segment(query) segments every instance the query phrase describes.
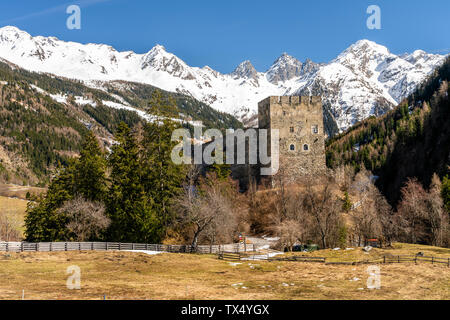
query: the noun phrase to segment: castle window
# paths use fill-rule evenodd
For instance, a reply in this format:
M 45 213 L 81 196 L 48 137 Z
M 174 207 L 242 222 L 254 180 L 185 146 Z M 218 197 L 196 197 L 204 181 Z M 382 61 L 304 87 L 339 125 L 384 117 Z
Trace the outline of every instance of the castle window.
M 303 146 L 303 150 L 306 151 L 310 150 L 309 149 L 309 148 L 308 144 L 304 144 Z
M 292 144 L 291 143 L 290 148 L 291 151 L 295 151 L 295 146 L 296 145 Z
M 294 127 L 290 127 L 290 132 L 293 133 L 294 131 Z
M 311 128 L 313 134 L 318 134 L 319 132 L 318 125 L 313 125 Z

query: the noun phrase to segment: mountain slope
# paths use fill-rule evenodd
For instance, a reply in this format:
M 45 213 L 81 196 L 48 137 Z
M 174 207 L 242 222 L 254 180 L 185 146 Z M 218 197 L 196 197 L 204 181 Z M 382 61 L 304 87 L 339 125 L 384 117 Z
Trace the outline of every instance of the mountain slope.
M 65 164 L 68 158 L 77 154 L 80 146 L 81 139 L 88 129 L 93 130 L 107 150 L 113 142 L 113 135 L 118 124 L 123 121 L 132 127 L 150 117 L 146 112 L 151 95 L 156 88 L 149 85 L 121 81 L 108 83 L 108 90 L 88 87 L 77 81 L 29 71 L 22 69 L 8 61 L 0 59 L 0 141 L 0 182 L 21 184 L 44 185 L 59 163 Z M 174 99 L 178 107 L 174 118 L 184 122 L 202 121 L 205 127 L 225 129 L 231 127 L 241 127 L 241 123 L 230 115 L 219 112 L 189 96 L 173 93 L 163 92 L 163 97 Z
M 438 174 L 441 178 L 450 172 L 450 108 L 448 80 L 450 80 L 450 58 L 447 58 L 445 63 L 425 82 L 397 107 L 380 118 L 371 118 L 361 122 L 342 134 L 331 139 L 327 143 L 327 163 L 329 167 L 336 167 L 343 164 L 351 165 L 357 168 L 363 165 L 379 177 L 377 184 L 391 203 L 395 205 L 400 196 L 400 189 L 409 177 L 417 177 L 423 185 L 428 186 L 434 173 Z
M 110 46 L 98 44 L 83 44 L 62 41 L 52 37 L 34 37 L 14 27 L 5 27 L 0 29 L 0 56 L 28 70 L 51 73 L 57 75 L 82 80 L 89 86 L 100 88 L 109 86 L 108 82 L 119 80 L 148 84 L 172 92 L 188 95 L 220 111 L 235 115 L 240 119 L 254 125 L 258 102 L 270 95 L 285 95 L 314 94 L 323 96 L 325 115 L 328 122 L 327 128 L 330 135 L 344 130 L 353 124 L 372 115 L 381 115 L 396 105 L 407 96 L 438 66 L 443 62 L 444 56 L 431 54 L 418 50 L 411 54 L 397 55 L 390 53 L 387 48 L 367 40 L 361 40 L 351 46 L 328 64 L 318 64 L 308 60 L 303 63 L 291 56 L 283 53 L 266 72 L 258 72 L 249 61 L 244 61 L 231 74 L 223 74 L 206 66 L 202 68 L 192 67 L 174 55 L 166 51 L 163 46 L 157 45 L 144 55 L 131 52 L 119 52 Z

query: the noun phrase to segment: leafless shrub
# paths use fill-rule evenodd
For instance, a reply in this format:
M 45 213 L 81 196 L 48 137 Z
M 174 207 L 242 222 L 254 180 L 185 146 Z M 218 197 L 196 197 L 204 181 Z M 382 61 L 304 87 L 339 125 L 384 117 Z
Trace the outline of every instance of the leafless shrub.
M 71 233 L 75 236 L 75 240 L 80 241 L 84 241 L 98 239 L 101 237 L 101 233 L 110 225 L 110 219 L 105 214 L 105 208 L 103 203 L 88 201 L 79 196 L 69 201 L 65 202 L 63 206 L 59 209 L 59 213 L 65 215 L 68 219 L 66 226 Z

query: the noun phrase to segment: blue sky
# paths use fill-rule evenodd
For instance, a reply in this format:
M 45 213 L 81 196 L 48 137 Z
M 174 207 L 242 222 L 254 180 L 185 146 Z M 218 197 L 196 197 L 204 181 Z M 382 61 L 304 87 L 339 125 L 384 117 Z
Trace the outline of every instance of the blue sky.
M 227 0 L 223 1 L 211 0 L 167 0 L 163 1 L 145 0 L 84 0 L 80 1 L 54 0 L 18 0 L 0 2 L 0 26 L 14 25 L 34 35 L 55 36 L 66 41 L 106 43 L 121 51 L 130 50 L 141 53 L 146 52 L 158 42 L 192 66 L 209 66 L 222 72 L 230 72 L 243 60 L 250 60 L 259 71 L 265 71 L 281 53 L 286 52 L 303 61 L 307 58 L 317 62 L 327 62 L 357 40 L 365 38 L 386 46 L 394 53 L 412 52 L 417 49 L 443 54 L 450 52 L 450 1 L 446 0 L 333 0 L 271 0 Z M 73 3 L 81 6 L 82 30 L 67 30 L 66 25 L 66 8 Z M 373 4 L 381 8 L 381 30 L 369 30 L 366 26 L 366 21 L 369 16 L 366 12 L 367 7 Z

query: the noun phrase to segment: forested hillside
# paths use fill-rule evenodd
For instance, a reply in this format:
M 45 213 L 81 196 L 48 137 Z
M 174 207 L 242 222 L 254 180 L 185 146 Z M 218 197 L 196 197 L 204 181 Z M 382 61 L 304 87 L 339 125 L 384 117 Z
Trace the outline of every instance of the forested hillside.
M 81 138 L 91 129 L 102 142 L 102 148 L 109 148 L 119 123 L 124 122 L 131 128 L 143 120 L 142 116 L 149 107 L 149 99 L 156 88 L 146 85 L 139 85 L 122 82 L 120 88 L 113 84 L 107 85 L 108 89 L 96 89 L 86 86 L 79 81 L 55 77 L 51 75 L 29 72 L 6 61 L 0 61 L 0 140 L 0 183 L 14 183 L 19 184 L 46 185 L 55 168 L 60 164 L 66 165 L 68 158 L 77 155 L 79 151 Z M 171 112 L 170 116 L 188 121 L 193 120 L 202 121 L 206 127 L 222 128 L 241 127 L 240 122 L 230 115 L 223 114 L 192 98 L 181 94 L 162 92 L 163 99 L 173 98 L 178 108 Z M 106 104 L 111 103 L 118 107 L 111 107 Z
M 437 173 L 442 180 L 449 172 L 450 157 L 450 112 L 448 83 L 450 75 L 450 57 L 446 62 L 424 83 L 411 95 L 391 111 L 379 118 L 372 117 L 355 125 L 344 133 L 331 139 L 327 143 L 327 165 L 332 168 L 345 164 L 353 166 L 357 170 L 364 166 L 378 176 L 377 184 L 390 202 L 395 205 L 400 197 L 400 190 L 408 178 L 416 177 L 424 186 L 429 186 L 433 173 Z

